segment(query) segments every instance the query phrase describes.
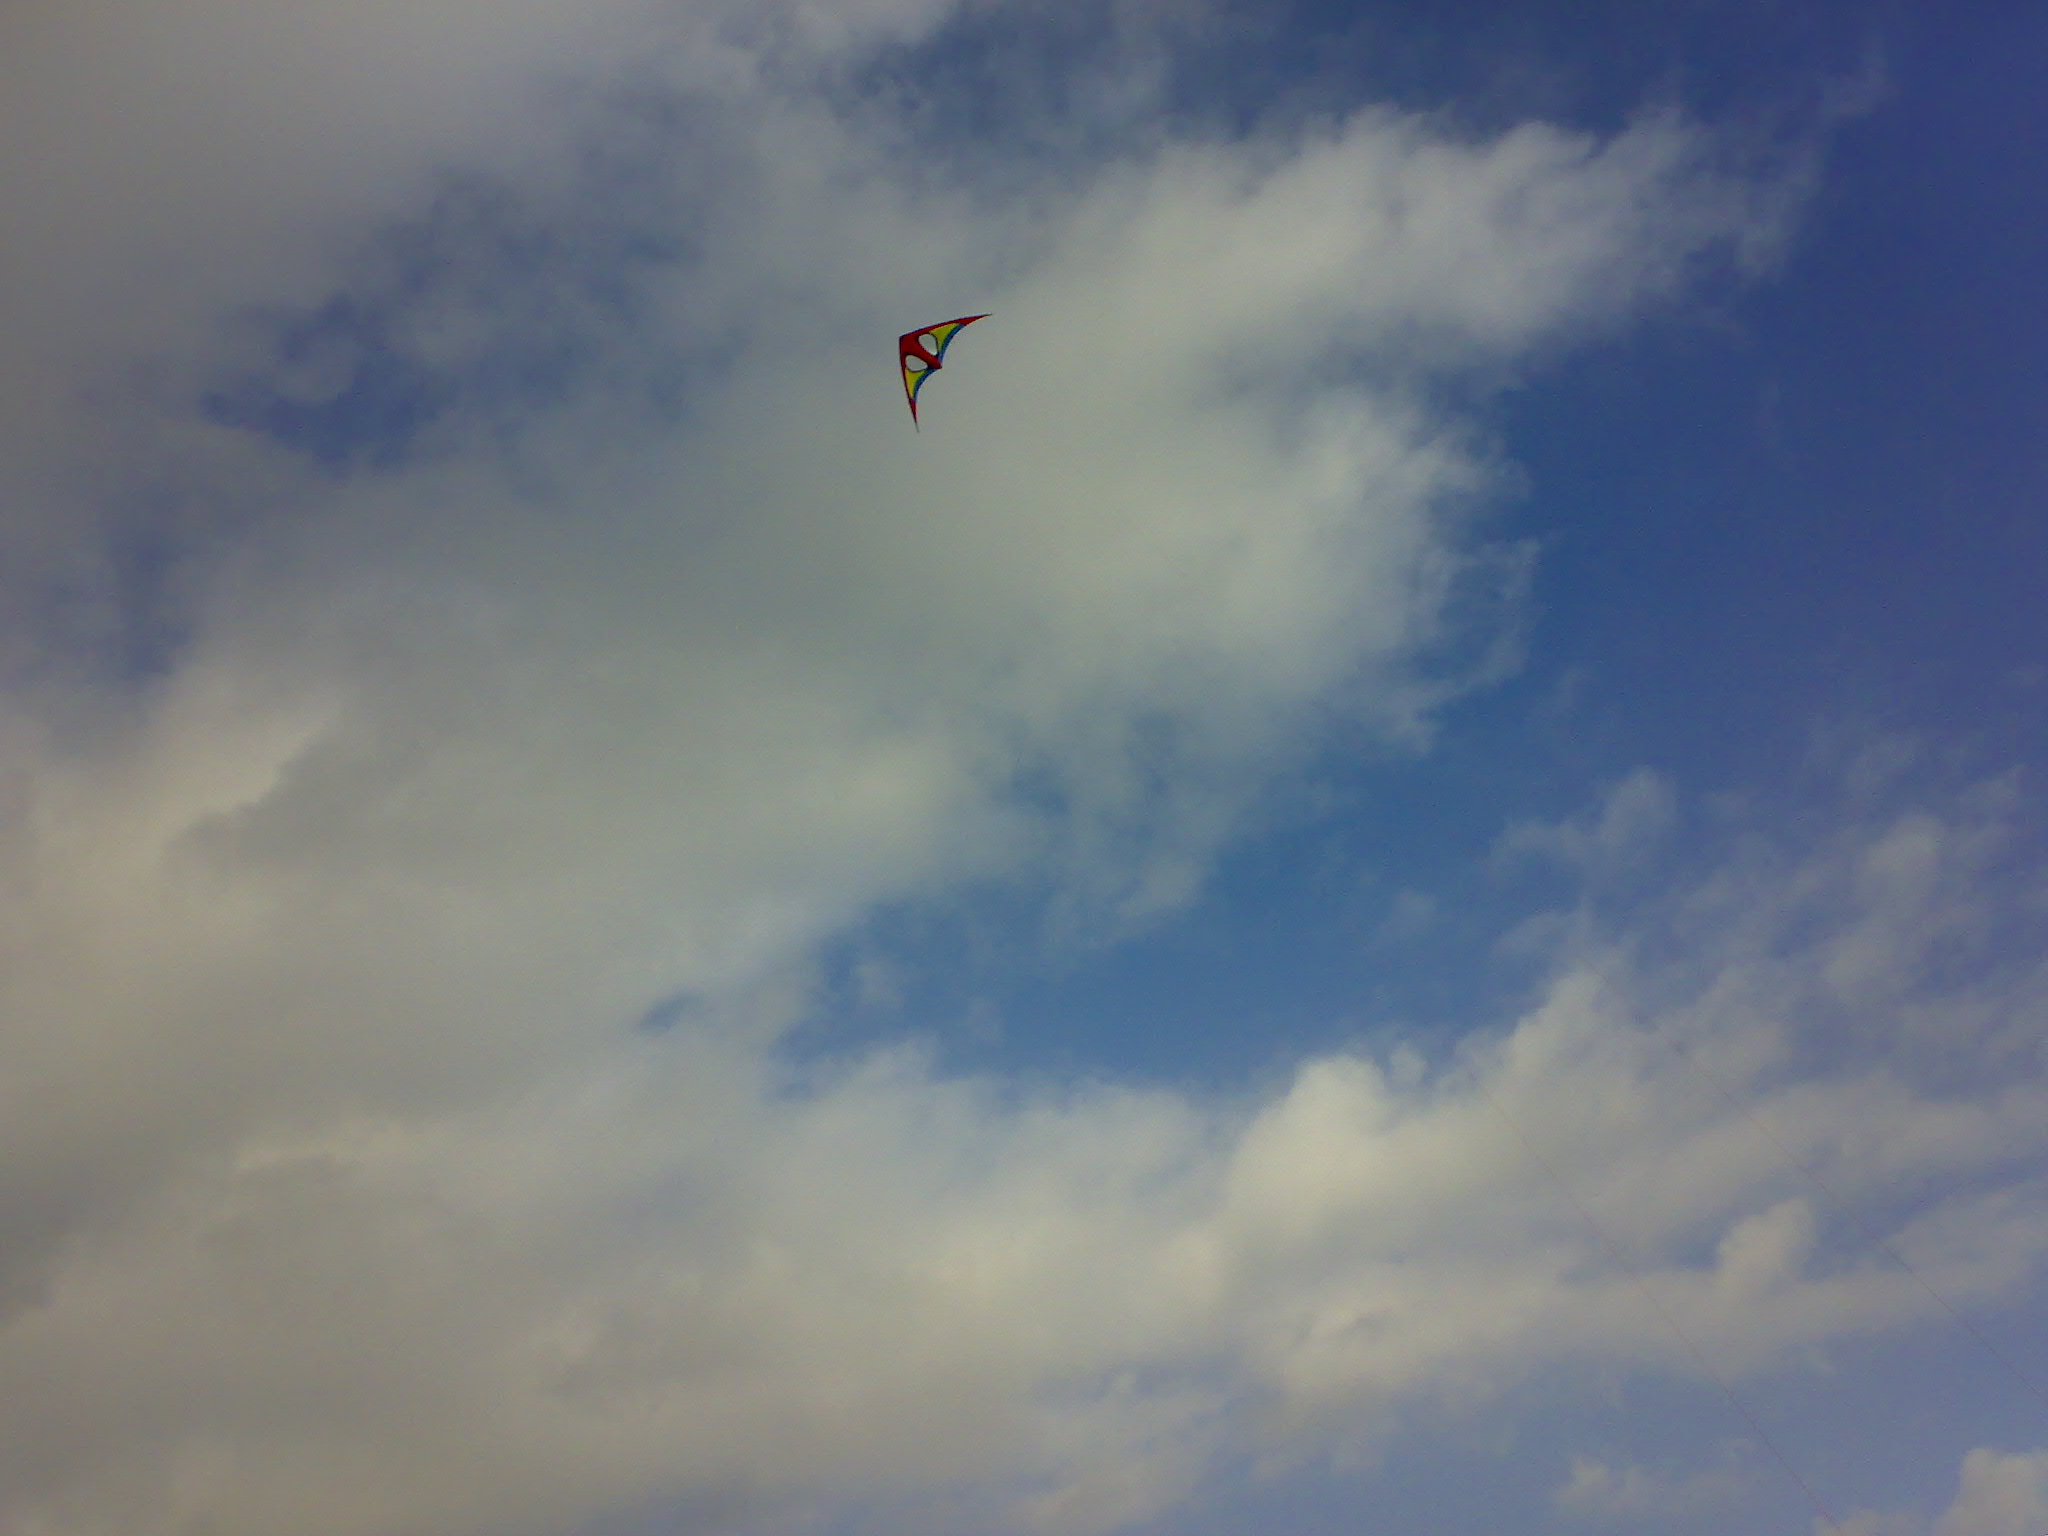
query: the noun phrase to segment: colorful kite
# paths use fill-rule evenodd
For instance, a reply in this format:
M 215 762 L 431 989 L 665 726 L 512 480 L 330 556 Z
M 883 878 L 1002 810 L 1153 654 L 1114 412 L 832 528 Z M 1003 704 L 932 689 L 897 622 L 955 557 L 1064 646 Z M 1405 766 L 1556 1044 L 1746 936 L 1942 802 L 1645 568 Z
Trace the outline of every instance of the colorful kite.
M 987 315 L 970 315 L 905 333 L 899 339 L 899 356 L 904 386 L 914 425 L 918 425 L 918 394 L 930 375 L 941 369 L 943 355 L 959 331 Z

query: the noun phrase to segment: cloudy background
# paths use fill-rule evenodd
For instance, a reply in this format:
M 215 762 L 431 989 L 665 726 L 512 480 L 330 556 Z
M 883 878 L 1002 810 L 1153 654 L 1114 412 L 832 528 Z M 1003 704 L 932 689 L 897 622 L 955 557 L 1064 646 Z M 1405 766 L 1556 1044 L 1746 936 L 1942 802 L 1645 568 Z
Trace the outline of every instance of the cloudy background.
M 1450 1531 L 2042 1536 L 2048 1517 L 2048 871 L 2036 802 L 2048 760 L 2040 199 L 2048 22 L 2031 6 L 1452 6 L 577 0 L 13 0 L 0 14 L 0 1532 L 7 1536 L 727 1536 Z M 890 352 L 902 329 L 978 310 L 910 430 Z

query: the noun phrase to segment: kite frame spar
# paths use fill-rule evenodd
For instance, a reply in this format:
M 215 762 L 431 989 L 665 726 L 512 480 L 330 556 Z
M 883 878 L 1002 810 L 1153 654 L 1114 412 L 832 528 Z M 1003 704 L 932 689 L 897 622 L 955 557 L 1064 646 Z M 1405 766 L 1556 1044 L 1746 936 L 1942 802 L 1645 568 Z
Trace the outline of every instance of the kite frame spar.
M 979 314 L 961 317 L 907 332 L 899 337 L 899 360 L 906 397 L 915 428 L 921 431 L 918 414 L 918 395 L 926 379 L 941 369 L 944 354 L 958 332 L 987 315 Z

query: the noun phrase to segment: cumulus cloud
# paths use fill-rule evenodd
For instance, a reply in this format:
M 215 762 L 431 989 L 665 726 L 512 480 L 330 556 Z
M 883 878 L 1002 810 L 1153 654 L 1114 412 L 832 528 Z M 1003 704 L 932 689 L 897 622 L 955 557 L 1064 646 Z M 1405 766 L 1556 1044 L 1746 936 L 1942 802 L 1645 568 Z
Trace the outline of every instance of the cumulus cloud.
M 776 1045 L 809 1009 L 816 948 L 875 909 L 1007 879 L 1107 929 L 1171 908 L 1329 714 L 1413 744 L 1503 626 L 1516 555 L 1487 548 L 1478 510 L 1497 477 L 1481 435 L 1439 398 L 1627 316 L 1774 224 L 1774 195 L 1718 168 L 1706 136 L 1668 121 L 1600 141 L 1538 124 L 1479 141 L 1378 112 L 1232 140 L 1172 134 L 992 191 L 979 165 L 930 161 L 819 83 L 930 37 L 938 6 L 692 8 L 660 27 L 624 9 L 198 5 L 166 22 L 114 4 L 8 12 L 10 207 L 33 235 L 0 287 L 13 469 L 0 752 L 0 1526 L 36 1536 L 556 1532 L 671 1501 L 759 1530 L 823 1501 L 910 1501 L 972 1528 L 1104 1532 L 1173 1505 L 1223 1451 L 1326 1446 L 1448 1382 L 1505 1382 L 1563 1356 L 1685 1368 L 1580 1231 L 1532 1195 L 1492 1104 L 1538 1139 L 1687 1325 L 1739 1364 L 1922 1315 L 1923 1294 L 1839 1247 L 1734 1112 L 1663 1055 L 1658 1029 L 1679 1035 L 1959 1302 L 2008 1293 L 2038 1264 L 2038 1192 L 2011 1172 L 2045 1125 L 2037 1062 L 1985 1098 L 1944 1097 L 1911 1069 L 1786 1079 L 1787 1042 L 1815 996 L 1855 1002 L 1870 1032 L 1951 1015 L 2018 1051 L 2038 977 L 1956 999 L 1931 950 L 1868 945 L 1935 911 L 1959 941 L 2002 913 L 1968 879 L 2004 846 L 2006 805 L 1938 805 L 1728 874 L 1685 907 L 1713 976 L 1666 980 L 1612 945 L 1569 957 L 1528 1018 L 1435 1077 L 1338 1053 L 1258 1101 L 951 1077 L 905 1049 L 803 1070 Z M 913 438 L 878 336 L 984 306 Z M 1815 937 L 1802 901 L 1855 915 Z M 1894 1209 L 1905 1178 L 1953 1196 Z
M 1982 1447 L 1970 1450 L 1963 1458 L 1956 1497 L 1935 1519 L 1906 1512 L 1860 1511 L 1824 1530 L 1826 1536 L 2020 1536 L 2043 1529 L 2048 1520 L 2048 1451 L 2008 1452 Z
M 9 1482 L 28 1530 L 173 1530 L 202 1515 L 222 1528 L 541 1530 L 666 1496 L 736 1499 L 741 1510 L 820 1496 L 882 1498 L 979 1484 L 979 1528 L 1104 1531 L 1168 1504 L 1223 1447 L 1331 1445 L 1396 1405 L 1585 1358 L 1691 1371 L 1641 1286 L 1727 1369 L 1748 1373 L 1825 1342 L 1930 1316 L 1926 1282 L 1956 1305 L 2008 1292 L 2041 1263 L 2039 1191 L 2012 1171 L 2048 1125 L 2038 1080 L 1989 1105 L 1959 1105 L 1897 1079 L 1771 1082 L 1783 1026 L 1766 1012 L 1697 1039 L 1748 1064 L 1735 1099 L 1645 1038 L 1698 1020 L 1639 1016 L 1628 988 L 1576 969 L 1474 1069 L 1407 1084 L 1361 1055 L 1323 1057 L 1268 1100 L 1237 1108 L 1165 1090 L 1017 1091 L 943 1075 L 902 1051 L 790 1077 L 735 1018 L 569 1057 L 556 1069 L 406 1108 L 363 1102 L 278 1125 L 238 1120 L 218 1153 L 154 1175 L 126 1208 L 69 1231 L 35 1302 L 17 1307 L 0 1339 L 8 1406 Z M 1758 1118 L 1782 1125 L 1799 1156 L 1832 1168 L 1830 1214 L 1880 1224 L 1916 1266 L 1906 1274 L 1851 1229 L 1824 1241 L 1794 1168 L 1755 1132 Z M 1646 1477 L 1597 1467 L 1574 1477 L 1573 1510 L 1610 1513 L 1650 1496 Z M 1600 1222 L 1597 1238 L 1531 1170 L 1499 1107 Z M 1931 1152 L 1888 1170 L 1856 1149 L 1878 1101 L 1890 1136 Z M 1937 1172 L 1949 1193 L 1931 1209 L 1898 1202 L 1898 1179 Z M 1978 1124 L 1967 1144 L 1932 1153 L 1960 1116 Z M 1825 942 L 1791 951 L 1799 970 L 1824 970 Z M 1987 1466 L 1976 1503 L 2012 1479 Z
M 1958 1497 L 1936 1526 L 1936 1536 L 2019 1536 L 2048 1527 L 2048 1450 L 2009 1453 L 1982 1447 L 1971 1451 L 1963 1462 Z

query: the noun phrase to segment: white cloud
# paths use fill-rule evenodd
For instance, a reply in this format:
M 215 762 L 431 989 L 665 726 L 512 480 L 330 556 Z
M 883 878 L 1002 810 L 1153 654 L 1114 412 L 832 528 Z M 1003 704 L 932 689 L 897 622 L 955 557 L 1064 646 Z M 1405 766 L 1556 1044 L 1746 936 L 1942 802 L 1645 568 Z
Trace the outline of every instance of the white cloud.
M 2009 1453 L 1982 1447 L 1971 1451 L 1964 1459 L 1957 1498 L 1938 1523 L 1935 1536 L 2027 1536 L 2048 1528 L 2048 1450 Z
M 783 1084 L 746 1029 L 688 1028 L 626 1047 L 589 1048 L 494 1082 L 488 1058 L 436 1082 L 427 1041 L 405 1057 L 415 1103 L 298 1106 L 291 1125 L 238 1115 L 213 1156 L 167 1166 L 159 1150 L 132 1202 L 68 1233 L 41 1297 L 0 1330 L 0 1380 L 37 1385 L 8 1393 L 9 1483 L 26 1529 L 169 1531 L 202 1514 L 224 1529 L 540 1531 L 665 1495 L 880 1496 L 964 1482 L 1032 1489 L 975 1517 L 981 1529 L 1106 1530 L 1174 1495 L 1222 1443 L 1312 1444 L 1459 1377 L 1508 1381 L 1547 1360 L 1689 1363 L 1479 1100 L 1451 1079 L 1396 1086 L 1370 1061 L 1340 1055 L 1311 1063 L 1283 1093 L 1243 1113 L 1165 1092 L 1016 1093 L 935 1075 L 914 1056 L 878 1056 L 844 1076 Z M 1868 1122 L 1870 1086 L 1852 1079 L 1742 1088 L 1741 1104 L 1628 1031 L 1629 992 L 1580 977 L 1517 1027 L 1487 1091 L 1538 1142 L 1694 1338 L 1736 1369 L 1784 1359 L 1790 1349 L 1929 1315 L 1927 1296 L 1855 1238 L 1823 1255 L 1803 1203 L 1768 1193 L 1789 1174 L 1750 1120 L 1797 1118 L 1796 1147 L 1831 1163 Z M 2021 1183 L 1990 1202 L 1948 1201 L 1899 1236 L 1925 1280 L 1959 1303 L 2008 1290 L 2040 1260 L 2041 1213 Z M 1906 1146 L 1944 1146 L 1931 1167 L 1977 1183 L 2041 1140 L 2040 1088 L 2030 1084 L 1970 1148 L 1926 1139 L 1957 1107 L 1894 1083 L 1883 1122 Z M 167 1056 L 124 1108 L 143 1111 L 201 1073 Z M 1697 1041 L 1704 1055 L 1778 1026 L 1766 1011 Z M 1717 1259 L 1698 1269 L 1682 1257 L 1696 1231 L 1720 1232 Z M 1883 1189 L 1834 1179 L 1883 1221 Z M 293 1054 L 332 1051 L 318 1031 L 293 1031 Z M 1827 963 L 1820 940 L 1791 954 L 1810 973 Z M 1600 1486 L 1632 1497 L 1641 1481 L 1617 1472 Z M 295 1104 L 274 1084 L 263 1107 Z
M 1498 573 L 1471 526 L 1494 470 L 1467 424 L 1422 402 L 1460 369 L 1498 370 L 1636 311 L 1705 254 L 1769 224 L 1769 197 L 1717 172 L 1701 136 L 1666 122 L 1600 142 L 1537 126 L 1478 143 L 1370 112 L 1303 135 L 1160 144 L 1010 200 L 911 165 L 777 75 L 935 22 L 929 6 L 685 12 L 683 39 L 641 61 L 642 116 L 566 87 L 561 118 L 518 85 L 535 69 L 592 70 L 637 23 L 553 6 L 270 9 L 213 3 L 151 20 L 112 6 L 10 12 L 8 141 L 41 146 L 7 196 L 42 244 L 3 280 L 13 438 L 62 438 L 105 473 L 41 457 L 7 528 L 18 590 L 67 582 L 120 618 L 102 531 L 153 526 L 121 498 L 143 486 L 168 504 L 163 671 L 143 680 L 82 661 L 46 604 L 12 608 L 0 748 L 0 1528 L 43 1536 L 552 1532 L 673 1498 L 771 1521 L 818 1499 L 959 1497 L 977 1529 L 1105 1530 L 1171 1504 L 1223 1448 L 1320 1446 L 1447 1380 L 1505 1381 L 1561 1356 L 1673 1363 L 1577 1232 L 1531 1199 L 1518 1155 L 1469 1088 L 1334 1055 L 1259 1102 L 954 1080 L 900 1051 L 798 1081 L 773 1044 L 810 1005 L 805 966 L 867 911 L 997 877 L 1038 883 L 1102 926 L 1173 903 L 1330 702 L 1406 740 L 1465 679 L 1431 662 L 1466 584 Z M 1689 1324 L 1739 1362 L 1916 1317 L 1924 1300 L 1897 1276 L 1831 1252 L 1740 1124 L 1623 1025 L 1670 1020 L 1873 1209 L 1905 1175 L 1969 1187 L 1896 1228 L 1925 1273 L 1961 1300 L 2010 1292 L 2038 1262 L 2034 1195 L 1999 1172 L 2039 1143 L 2038 1081 L 1954 1103 L 1900 1073 L 1760 1087 L 1784 1019 L 1822 987 L 1880 1016 L 1943 1004 L 1912 962 L 1857 960 L 1854 925 L 1783 959 L 1758 914 L 1820 891 L 1866 915 L 1978 911 L 1943 870 L 1973 871 L 1997 825 L 1940 806 L 1785 870 L 1714 936 L 1730 986 L 1664 1012 L 1640 973 L 1589 957 L 1476 1069 L 1634 1249 Z M 224 305 L 312 315 L 338 285 L 453 402 L 390 468 L 329 476 L 195 408 L 222 376 L 330 405 L 348 361 L 265 358 L 278 333 Z M 962 342 L 915 438 L 876 343 L 948 292 L 998 315 Z M 550 325 L 577 343 L 557 393 L 508 405 L 482 383 Z M 479 158 L 501 198 L 467 224 L 424 209 L 432 167 Z M 549 140 L 555 123 L 598 143 L 629 119 L 648 139 L 612 188 Z M 342 259 L 329 242 L 396 209 L 399 230 Z M 665 1036 L 628 1028 L 655 1001 L 685 995 Z M 563 295 L 596 269 L 632 302 Z M 79 104 L 121 98 L 118 134 Z

